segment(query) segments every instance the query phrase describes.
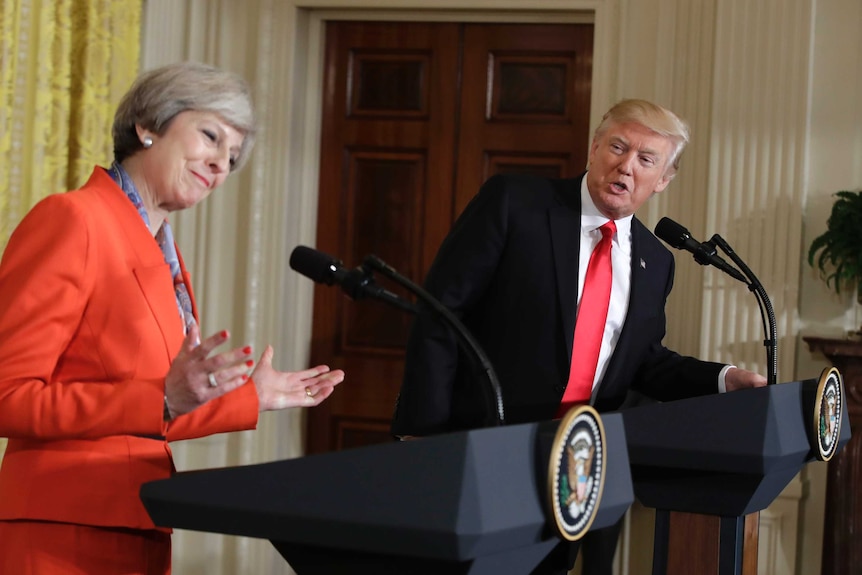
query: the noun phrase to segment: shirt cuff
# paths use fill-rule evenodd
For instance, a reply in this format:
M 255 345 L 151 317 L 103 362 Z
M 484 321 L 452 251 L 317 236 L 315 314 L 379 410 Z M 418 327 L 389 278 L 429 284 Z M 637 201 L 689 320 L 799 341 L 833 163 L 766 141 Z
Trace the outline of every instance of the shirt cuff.
M 726 393 L 726 383 L 725 379 L 727 371 L 732 368 L 737 367 L 734 365 L 725 365 L 721 370 L 718 376 L 718 393 Z

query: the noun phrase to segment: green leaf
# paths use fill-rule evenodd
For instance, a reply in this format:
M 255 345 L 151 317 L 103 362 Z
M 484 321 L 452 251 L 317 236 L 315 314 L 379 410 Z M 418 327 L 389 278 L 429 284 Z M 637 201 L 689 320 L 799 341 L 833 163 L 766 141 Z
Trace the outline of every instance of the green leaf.
M 842 287 L 849 289 L 862 287 L 862 191 L 852 191 L 842 190 L 834 194 L 836 199 L 827 222 L 827 230 L 812 241 L 808 253 L 808 264 L 820 271 L 820 277 L 826 281 L 827 286 L 834 288 L 840 295 Z

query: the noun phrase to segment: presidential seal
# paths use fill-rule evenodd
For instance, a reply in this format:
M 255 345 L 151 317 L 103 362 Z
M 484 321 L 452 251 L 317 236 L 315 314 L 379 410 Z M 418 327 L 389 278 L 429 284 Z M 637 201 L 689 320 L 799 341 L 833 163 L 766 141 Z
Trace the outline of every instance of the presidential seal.
M 590 528 L 598 510 L 604 485 L 605 473 L 605 432 L 598 414 L 592 407 L 585 405 L 570 409 L 562 419 L 552 445 L 549 466 L 549 504 L 552 525 L 562 538 L 571 541 L 579 540 Z
M 833 367 L 823 371 L 820 377 L 814 401 L 814 428 L 817 445 L 815 451 L 817 458 L 823 461 L 829 461 L 836 451 L 839 440 L 841 419 L 844 407 L 843 386 L 842 378 L 838 370 Z

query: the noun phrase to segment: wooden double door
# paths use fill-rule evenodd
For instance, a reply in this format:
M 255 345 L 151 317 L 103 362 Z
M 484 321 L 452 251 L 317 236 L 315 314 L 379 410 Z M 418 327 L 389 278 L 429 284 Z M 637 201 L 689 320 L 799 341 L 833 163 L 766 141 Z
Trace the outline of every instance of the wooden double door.
M 526 172 L 571 178 L 585 169 L 588 152 L 593 33 L 592 24 L 517 24 L 382 22 L 329 22 L 326 31 L 317 248 L 344 261 L 347 267 L 359 266 L 367 255 L 375 254 L 412 281 L 420 284 L 449 228 L 486 178 L 499 172 Z M 391 440 L 388 427 L 402 379 L 403 351 L 413 316 L 378 301 L 347 299 L 338 287 L 315 286 L 311 361 L 345 369 L 347 378 L 330 399 L 307 413 L 307 453 L 317 453 Z M 411 294 L 378 275 L 377 283 L 409 299 Z

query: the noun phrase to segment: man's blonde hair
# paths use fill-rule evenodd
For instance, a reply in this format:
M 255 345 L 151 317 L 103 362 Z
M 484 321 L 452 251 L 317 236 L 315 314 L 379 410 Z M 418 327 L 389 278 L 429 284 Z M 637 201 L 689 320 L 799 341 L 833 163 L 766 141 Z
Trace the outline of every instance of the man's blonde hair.
M 674 143 L 674 150 L 667 164 L 667 169 L 672 171 L 671 175 L 675 174 L 679 167 L 681 155 L 690 138 L 689 125 L 668 109 L 648 101 L 639 99 L 625 99 L 614 105 L 603 117 L 602 121 L 596 130 L 594 139 L 598 139 L 611 125 L 625 123 L 637 123 L 662 136 L 669 138 Z

